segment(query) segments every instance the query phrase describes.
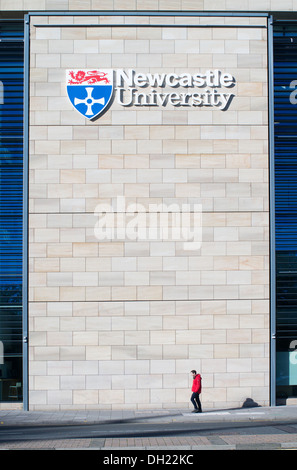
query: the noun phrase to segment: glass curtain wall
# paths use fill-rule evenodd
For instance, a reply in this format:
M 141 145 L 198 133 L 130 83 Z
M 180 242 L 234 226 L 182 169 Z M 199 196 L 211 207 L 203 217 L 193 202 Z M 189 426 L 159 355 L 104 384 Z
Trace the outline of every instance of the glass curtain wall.
M 22 221 L 23 177 L 23 95 L 24 39 L 23 22 L 11 21 L 0 22 L 0 402 L 15 401 L 22 401 L 22 257 Z
M 297 24 L 277 22 L 274 28 L 274 70 L 275 146 L 275 207 L 276 241 L 276 396 L 278 400 L 297 396 L 297 240 Z

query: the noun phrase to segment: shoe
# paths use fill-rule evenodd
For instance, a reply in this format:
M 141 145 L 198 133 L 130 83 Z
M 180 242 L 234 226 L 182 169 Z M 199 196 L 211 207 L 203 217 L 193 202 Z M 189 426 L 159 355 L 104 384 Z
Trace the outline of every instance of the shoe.
M 191 412 L 193 413 L 197 413 L 199 411 L 195 409 Z

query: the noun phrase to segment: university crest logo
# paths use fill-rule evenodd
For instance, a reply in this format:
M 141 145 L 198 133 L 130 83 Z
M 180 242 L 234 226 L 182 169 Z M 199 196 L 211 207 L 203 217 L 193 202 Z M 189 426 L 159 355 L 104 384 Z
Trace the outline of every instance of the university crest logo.
M 107 70 L 92 70 L 79 69 L 75 70 L 67 70 L 66 75 L 67 94 L 70 101 L 76 110 L 85 117 L 91 120 L 97 117 L 106 110 L 111 100 L 113 92 L 113 71 L 109 69 Z

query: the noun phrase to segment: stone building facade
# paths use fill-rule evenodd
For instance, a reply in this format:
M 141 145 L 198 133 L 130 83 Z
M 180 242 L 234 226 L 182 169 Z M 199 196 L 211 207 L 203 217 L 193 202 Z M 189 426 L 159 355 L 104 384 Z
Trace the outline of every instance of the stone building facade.
M 16 11 L 27 11 L 29 72 L 28 81 L 28 401 L 30 410 L 188 408 L 191 383 L 190 371 L 195 368 L 202 376 L 202 401 L 204 408 L 240 407 L 248 398 L 264 406 L 270 404 L 270 243 L 268 54 L 269 16 L 273 10 L 294 11 L 297 1 L 190 1 L 106 1 L 37 1 L 16 1 Z M 69 98 L 69 70 L 80 87 L 77 72 L 101 71 L 110 74 L 113 89 L 110 104 L 93 119 L 86 115 L 88 104 Z M 5 17 L 12 11 L 11 1 L 0 0 L 0 10 Z M 95 104 L 89 92 L 91 114 Z M 89 89 L 97 87 L 88 81 Z

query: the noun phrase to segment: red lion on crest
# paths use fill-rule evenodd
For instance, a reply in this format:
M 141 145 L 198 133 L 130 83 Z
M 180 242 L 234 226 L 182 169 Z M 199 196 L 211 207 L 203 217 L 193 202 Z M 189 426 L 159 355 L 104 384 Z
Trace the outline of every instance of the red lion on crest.
M 81 70 L 74 73 L 74 71 L 70 71 L 69 74 L 71 78 L 68 80 L 68 84 L 71 85 L 76 85 L 85 83 L 90 84 L 103 81 L 104 83 L 108 84 L 110 83 L 107 77 L 106 78 L 107 73 L 102 72 L 95 70 L 85 72 Z

